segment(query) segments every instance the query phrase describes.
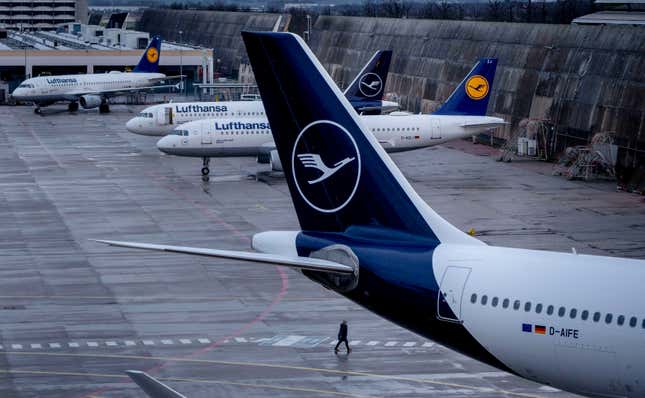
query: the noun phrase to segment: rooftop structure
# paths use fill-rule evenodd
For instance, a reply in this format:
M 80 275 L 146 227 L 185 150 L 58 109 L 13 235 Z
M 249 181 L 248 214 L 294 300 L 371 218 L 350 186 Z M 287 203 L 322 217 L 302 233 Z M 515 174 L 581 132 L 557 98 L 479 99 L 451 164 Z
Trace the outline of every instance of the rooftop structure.
M 0 29 L 25 30 L 55 30 L 59 24 L 77 21 L 83 22 L 87 22 L 88 14 L 88 9 L 87 0 L 0 0 Z
M 645 25 L 645 12 L 639 11 L 601 11 L 576 18 L 571 22 L 574 24 L 583 24 L 606 25 Z

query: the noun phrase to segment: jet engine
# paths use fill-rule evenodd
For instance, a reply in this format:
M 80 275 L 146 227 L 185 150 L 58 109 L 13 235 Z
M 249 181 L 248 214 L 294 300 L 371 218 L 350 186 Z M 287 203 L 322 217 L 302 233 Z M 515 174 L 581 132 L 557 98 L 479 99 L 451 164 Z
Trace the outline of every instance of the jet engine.
M 277 150 L 272 150 L 270 153 L 270 161 L 271 169 L 274 171 L 283 171 L 283 169 Z
M 102 101 L 101 97 L 96 95 L 84 95 L 79 98 L 79 102 L 81 106 L 85 109 L 90 109 L 98 107 L 101 105 Z

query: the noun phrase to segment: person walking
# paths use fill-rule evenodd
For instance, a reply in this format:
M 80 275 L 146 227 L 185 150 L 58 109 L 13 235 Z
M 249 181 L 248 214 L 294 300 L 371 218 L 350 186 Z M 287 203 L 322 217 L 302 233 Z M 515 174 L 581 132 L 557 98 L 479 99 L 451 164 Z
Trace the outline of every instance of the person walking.
M 340 344 L 344 342 L 347 350 L 347 354 L 351 353 L 351 348 L 349 347 L 348 340 L 348 328 L 347 321 L 343 320 L 340 326 L 338 334 L 338 342 L 336 346 L 335 347 L 334 351 L 336 354 L 339 352 L 339 348 Z

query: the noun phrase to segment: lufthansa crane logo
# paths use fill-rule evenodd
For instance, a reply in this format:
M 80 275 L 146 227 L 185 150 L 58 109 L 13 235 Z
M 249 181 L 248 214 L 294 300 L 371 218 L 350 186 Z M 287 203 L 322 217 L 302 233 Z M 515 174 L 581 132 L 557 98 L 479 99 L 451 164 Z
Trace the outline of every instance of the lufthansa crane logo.
M 471 99 L 475 100 L 479 100 L 486 97 L 489 91 L 489 84 L 486 78 L 480 75 L 475 75 L 468 79 L 466 83 L 465 89 L 467 94 Z
M 158 61 L 159 55 L 158 51 L 155 47 L 151 47 L 147 50 L 146 55 L 147 59 L 150 63 L 154 63 Z
M 365 96 L 370 98 L 375 97 L 381 93 L 383 88 L 383 84 L 382 80 L 378 74 L 369 72 L 360 77 L 359 84 L 359 91 Z
M 337 123 L 327 120 L 320 120 L 311 123 L 302 130 L 296 139 L 292 154 L 292 171 L 295 184 L 300 195 L 308 205 L 318 211 L 325 213 L 333 213 L 342 209 L 350 203 L 358 187 L 361 171 L 361 160 L 358 148 L 354 139 L 345 128 Z

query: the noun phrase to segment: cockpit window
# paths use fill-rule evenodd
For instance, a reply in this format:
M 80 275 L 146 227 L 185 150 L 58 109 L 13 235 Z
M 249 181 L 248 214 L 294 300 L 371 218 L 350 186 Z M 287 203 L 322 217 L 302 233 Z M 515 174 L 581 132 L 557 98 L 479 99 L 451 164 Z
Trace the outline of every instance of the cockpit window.
M 173 134 L 175 135 L 184 136 L 188 136 L 189 134 L 190 133 L 186 130 L 175 130 Z
M 23 83 L 18 86 L 20 88 L 34 88 L 34 85 L 32 84 L 27 83 Z
M 138 117 L 147 118 L 153 118 L 153 114 L 148 112 L 142 112 L 140 113 L 139 113 Z

